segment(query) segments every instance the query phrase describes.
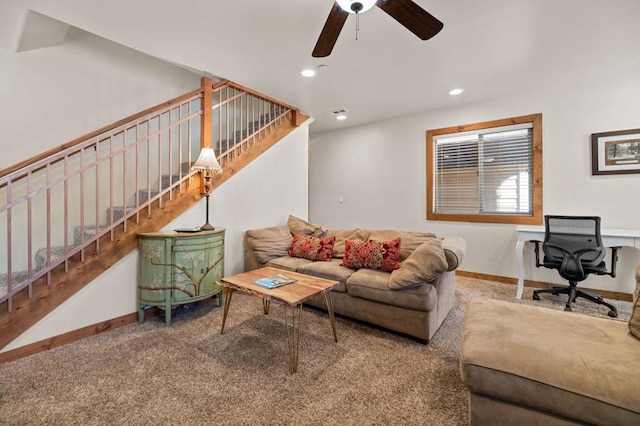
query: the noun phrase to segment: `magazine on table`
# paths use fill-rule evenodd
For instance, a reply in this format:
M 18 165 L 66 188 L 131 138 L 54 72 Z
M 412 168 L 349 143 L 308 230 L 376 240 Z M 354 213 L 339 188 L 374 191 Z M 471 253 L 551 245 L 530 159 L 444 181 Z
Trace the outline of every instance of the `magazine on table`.
M 253 281 L 254 284 L 267 288 L 271 289 L 295 282 L 298 280 L 286 276 L 281 274 L 276 274 L 271 276 L 263 278 Z

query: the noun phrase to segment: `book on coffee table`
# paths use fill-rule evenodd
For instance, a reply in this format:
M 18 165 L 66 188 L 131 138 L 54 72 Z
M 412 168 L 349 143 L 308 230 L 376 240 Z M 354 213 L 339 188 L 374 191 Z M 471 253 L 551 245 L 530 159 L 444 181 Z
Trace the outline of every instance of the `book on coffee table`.
M 293 279 L 281 274 L 276 274 L 271 276 L 263 278 L 253 281 L 254 284 L 259 285 L 263 287 L 271 289 L 279 287 L 283 285 L 289 284 L 298 281 L 295 279 Z

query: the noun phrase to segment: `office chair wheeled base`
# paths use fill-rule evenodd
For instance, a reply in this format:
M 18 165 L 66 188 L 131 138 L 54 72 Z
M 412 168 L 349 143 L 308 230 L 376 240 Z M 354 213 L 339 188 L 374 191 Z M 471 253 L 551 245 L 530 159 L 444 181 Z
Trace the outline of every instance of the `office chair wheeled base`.
M 577 289 L 575 282 L 570 282 L 570 287 L 555 287 L 548 289 L 535 290 L 532 295 L 533 300 L 540 300 L 539 293 L 548 293 L 553 295 L 566 294 L 568 295 L 568 300 L 565 306 L 565 311 L 572 311 L 571 307 L 571 303 L 575 301 L 577 297 L 582 297 L 595 303 L 603 305 L 609 308 L 608 316 L 614 318 L 618 318 L 617 308 L 611 304 L 603 300 L 602 296 L 597 294 Z

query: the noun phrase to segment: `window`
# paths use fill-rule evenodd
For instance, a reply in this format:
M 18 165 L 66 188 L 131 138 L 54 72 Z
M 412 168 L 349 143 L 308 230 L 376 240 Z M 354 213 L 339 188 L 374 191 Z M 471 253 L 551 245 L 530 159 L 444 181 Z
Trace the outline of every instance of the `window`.
M 427 131 L 427 219 L 432 220 L 526 224 L 542 224 L 542 114 L 532 115 Z

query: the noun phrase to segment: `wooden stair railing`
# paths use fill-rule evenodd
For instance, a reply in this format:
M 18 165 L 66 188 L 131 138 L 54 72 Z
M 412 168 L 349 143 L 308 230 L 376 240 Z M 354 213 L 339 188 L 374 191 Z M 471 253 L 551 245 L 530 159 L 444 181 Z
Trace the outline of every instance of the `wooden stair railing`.
M 5 346 L 124 256 L 137 247 L 137 233 L 160 229 L 197 202 L 201 198 L 202 178 L 189 170 L 202 146 L 213 146 L 224 171 L 212 179 L 213 189 L 220 185 L 307 119 L 298 109 L 228 81 L 213 82 L 203 77 L 201 88 L 137 114 L 20 163 L 0 171 L 0 235 L 6 237 L 6 244 L 0 250 L 0 295 L 0 349 Z

